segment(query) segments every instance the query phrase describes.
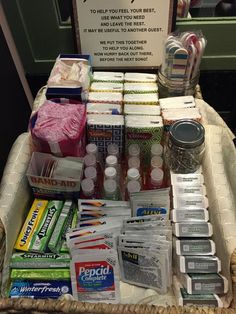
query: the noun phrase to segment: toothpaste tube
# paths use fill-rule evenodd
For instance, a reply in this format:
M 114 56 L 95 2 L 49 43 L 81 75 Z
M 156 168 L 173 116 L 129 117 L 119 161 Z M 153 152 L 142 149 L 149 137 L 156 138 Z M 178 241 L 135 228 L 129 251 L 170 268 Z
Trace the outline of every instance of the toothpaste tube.
M 208 237 L 212 236 L 213 232 L 213 229 L 211 223 L 203 222 L 181 222 L 179 223 L 174 223 L 173 226 L 173 234 L 178 237 Z
M 71 276 L 73 296 L 77 301 L 95 302 L 120 303 L 119 271 L 119 267 L 117 253 L 115 250 L 92 250 L 92 252 L 87 251 L 87 253 L 83 254 L 76 254 L 72 256 L 71 267 Z
M 10 267 L 13 268 L 17 269 L 18 268 L 23 269 L 40 268 L 38 269 L 49 268 L 65 268 L 69 267 L 70 263 L 70 255 L 68 254 L 64 254 L 42 253 L 23 253 L 17 252 L 12 255 L 10 263 Z
M 215 244 L 212 240 L 206 239 L 182 239 L 180 240 L 174 237 L 173 240 L 173 245 L 175 249 L 177 255 L 186 255 L 184 256 L 191 255 L 213 255 L 216 253 L 216 249 Z
M 63 201 L 53 200 L 49 201 L 48 205 L 41 219 L 37 229 L 36 229 L 30 246 L 30 250 L 34 252 L 45 252 L 46 249 L 51 236 L 56 224 L 62 208 L 63 206 Z
M 171 173 L 171 182 L 173 186 L 177 184 L 183 184 L 191 186 L 196 185 L 202 185 L 204 182 L 204 178 L 202 174 L 197 173 L 183 174 L 179 174 Z
M 64 280 L 58 281 L 60 280 L 42 281 L 20 280 L 12 281 L 9 293 L 9 297 L 12 298 L 24 297 L 36 299 L 57 299 L 62 296 L 66 294 L 72 294 L 71 284 L 71 280 Z
M 179 185 L 177 184 L 172 186 L 173 197 L 182 196 L 188 196 L 189 194 L 200 195 L 205 196 L 206 194 L 206 189 L 205 185 L 201 184 L 203 185 L 186 185 L 185 184 Z
M 228 289 L 228 281 L 226 278 L 219 274 L 183 274 L 181 273 L 179 277 L 180 282 L 189 294 L 207 294 L 211 293 L 216 294 L 223 294 L 227 293 Z
M 23 280 L 27 279 L 32 280 L 69 280 L 70 278 L 70 273 L 69 269 L 65 268 L 66 269 L 17 269 L 12 269 L 11 272 L 10 278 L 13 280 L 19 280 L 23 279 Z
M 196 294 L 198 295 L 188 294 L 187 292 L 182 286 L 179 282 L 175 275 L 174 275 L 173 280 L 174 293 L 177 301 L 177 305 L 180 306 L 196 306 L 217 307 L 223 307 L 223 304 L 220 298 L 215 294 Z
M 176 256 L 177 262 L 178 267 L 181 273 L 219 273 L 221 270 L 221 262 L 218 257 L 214 256 Z
M 56 224 L 55 228 L 49 241 L 48 246 L 49 250 L 54 253 L 59 253 L 60 250 L 63 242 L 65 238 L 66 230 L 67 232 L 68 227 L 72 220 L 74 215 L 75 207 L 72 201 L 66 201 L 63 207 L 60 215 Z
M 14 248 L 18 250 L 25 251 L 29 251 L 33 238 L 34 235 L 36 230 L 39 225 L 41 219 L 48 204 L 48 201 L 46 200 L 39 199 L 35 199 L 31 207 L 27 217 L 25 221 L 18 237 Z
M 174 208 L 196 208 L 194 209 L 203 208 L 208 208 L 208 198 L 202 195 L 194 195 L 190 194 L 188 195 L 179 195 L 175 197 L 173 197 L 173 204 Z
M 199 221 L 207 222 L 209 219 L 209 215 L 208 210 L 204 209 L 193 209 L 190 208 L 186 209 L 173 209 L 170 213 L 171 220 L 174 222 Z

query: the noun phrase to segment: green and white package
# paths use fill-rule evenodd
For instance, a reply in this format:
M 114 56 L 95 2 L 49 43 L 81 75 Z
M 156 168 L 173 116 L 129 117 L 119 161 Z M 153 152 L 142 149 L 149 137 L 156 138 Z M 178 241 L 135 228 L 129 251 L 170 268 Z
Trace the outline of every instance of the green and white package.
M 26 279 L 35 280 L 66 280 L 70 279 L 70 272 L 69 268 L 65 268 L 61 269 L 16 269 L 12 269 L 10 277 L 13 280 L 22 280 Z
M 158 91 L 158 87 L 157 83 L 124 83 L 124 94 L 133 93 L 138 93 L 136 94 L 143 93 L 157 93 Z
M 48 204 L 46 209 L 45 210 L 38 226 L 34 234 L 31 242 L 29 251 L 36 252 L 45 252 L 47 248 L 48 243 L 52 234 L 63 206 L 64 201 L 55 200 L 51 200 Z
M 63 242 L 65 239 L 65 234 L 67 230 L 69 225 L 70 225 L 73 218 L 74 214 L 76 208 L 72 201 L 66 201 L 63 207 L 60 215 L 49 242 L 48 245 L 49 250 L 54 253 L 59 253 Z
M 158 116 L 150 116 L 130 115 L 126 115 L 125 118 L 125 134 L 126 152 L 128 152 L 129 145 L 134 144 L 138 144 L 141 150 L 141 153 L 144 157 L 146 163 L 150 160 L 150 156 L 151 148 L 152 144 L 161 142 L 163 131 L 163 127 L 162 118 Z
M 68 268 L 70 265 L 70 255 L 68 254 L 63 254 L 45 253 L 41 253 L 15 252 L 12 256 L 10 262 L 10 268 L 21 269 L 33 269 L 37 268 L 41 269 L 54 268 Z

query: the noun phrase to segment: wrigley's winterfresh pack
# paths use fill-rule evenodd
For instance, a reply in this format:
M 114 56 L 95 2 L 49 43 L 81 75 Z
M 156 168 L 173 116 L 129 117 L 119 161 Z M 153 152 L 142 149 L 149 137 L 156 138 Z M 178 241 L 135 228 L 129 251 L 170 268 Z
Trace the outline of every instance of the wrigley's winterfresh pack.
M 119 269 L 117 253 L 115 250 L 89 250 L 84 254 L 78 254 L 73 255 L 70 268 L 71 274 L 73 296 L 76 300 L 84 302 L 95 302 L 120 303 Z
M 46 200 L 39 199 L 35 199 L 32 205 L 25 221 L 18 237 L 15 245 L 15 249 L 23 251 L 29 251 L 31 247 L 33 239 L 34 234 L 38 227 L 41 219 L 48 204 L 48 201 Z
M 35 281 L 31 280 L 16 280 L 11 283 L 11 285 L 9 293 L 9 297 L 12 298 L 24 297 L 36 299 L 57 299 L 63 295 L 66 294 L 71 294 L 72 292 L 71 285 L 71 281 L 69 280 L 44 280 L 46 281 L 39 280 Z

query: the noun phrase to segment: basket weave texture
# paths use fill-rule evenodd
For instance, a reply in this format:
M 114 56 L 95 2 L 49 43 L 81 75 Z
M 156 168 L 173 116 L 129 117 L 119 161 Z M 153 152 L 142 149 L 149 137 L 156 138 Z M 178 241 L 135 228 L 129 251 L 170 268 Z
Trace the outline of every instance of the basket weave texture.
M 76 302 L 78 301 L 64 300 L 36 300 L 24 298 L 14 299 L 4 298 L 0 299 L 0 313 L 69 313 L 92 314 L 108 314 L 112 313 L 121 314 L 146 314 L 144 313 L 153 314 L 220 314 L 236 313 L 236 309 L 232 308 L 236 305 L 236 248 L 233 254 L 232 253 L 231 264 L 232 277 L 234 292 L 234 299 L 231 308 L 225 309 L 216 309 L 201 307 L 182 307 L 166 306 L 168 307 L 142 304 L 131 305 L 117 304 L 118 305 L 98 303 L 100 304 Z M 0 219 L 0 282 L 1 280 L 1 273 L 3 262 L 5 245 L 4 247 L 5 239 L 5 233 L 3 224 Z M 45 90 L 42 88 L 36 99 L 35 106 L 32 110 L 37 109 L 40 102 L 44 97 Z M 199 99 L 202 99 L 201 89 L 197 85 L 195 97 Z M 236 239 L 235 241 L 235 248 L 236 246 Z
M 231 308 L 227 309 L 215 309 L 200 307 L 201 308 L 193 307 L 182 307 L 168 306 L 166 307 L 150 305 L 144 305 L 140 304 L 134 305 L 116 305 L 100 303 L 101 304 L 84 303 L 73 301 L 69 301 L 37 300 L 27 299 L 21 298 L 23 299 L 4 299 L 0 300 L 0 312 L 9 313 L 51 313 L 96 314 L 166 314 L 231 314 L 236 313 L 236 310 Z

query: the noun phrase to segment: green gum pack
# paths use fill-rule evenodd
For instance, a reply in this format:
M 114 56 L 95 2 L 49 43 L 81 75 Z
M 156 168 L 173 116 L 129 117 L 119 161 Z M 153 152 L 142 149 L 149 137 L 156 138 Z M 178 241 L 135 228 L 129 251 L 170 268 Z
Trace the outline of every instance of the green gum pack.
M 33 236 L 30 246 L 29 251 L 36 252 L 45 252 L 47 248 L 48 243 L 55 227 L 63 206 L 64 201 L 53 200 L 48 203 L 47 207 L 44 212 L 39 224 Z
M 68 268 L 70 265 L 70 256 L 69 254 L 65 254 L 43 253 L 32 253 L 24 252 L 26 253 L 19 252 L 15 252 L 12 256 L 10 262 L 10 266 L 11 268 L 20 269 L 28 269 L 37 268 L 41 269 L 50 268 Z
M 50 239 L 48 245 L 49 250 L 54 253 L 59 253 L 61 249 L 64 239 L 65 241 L 65 236 L 67 229 L 71 226 L 75 216 L 77 209 L 75 205 L 72 201 L 66 201 L 63 207 L 54 230 Z
M 32 279 L 39 280 L 61 280 L 70 279 L 70 272 L 69 268 L 64 268 L 66 269 L 54 269 L 52 272 L 52 269 L 12 269 L 10 277 L 13 280 L 18 280 L 18 279 L 22 280 L 27 279 L 34 280 Z

